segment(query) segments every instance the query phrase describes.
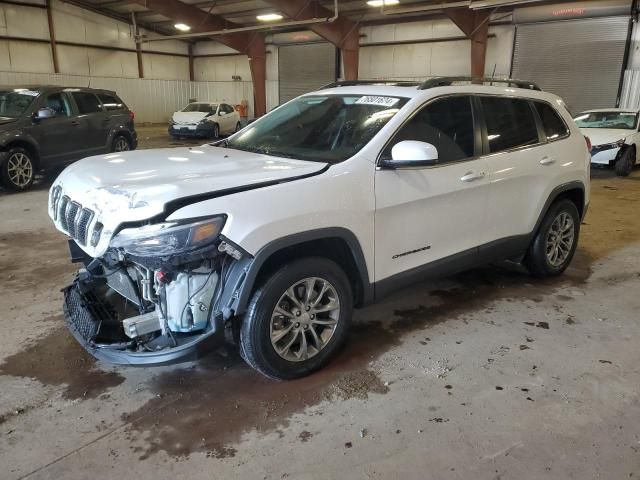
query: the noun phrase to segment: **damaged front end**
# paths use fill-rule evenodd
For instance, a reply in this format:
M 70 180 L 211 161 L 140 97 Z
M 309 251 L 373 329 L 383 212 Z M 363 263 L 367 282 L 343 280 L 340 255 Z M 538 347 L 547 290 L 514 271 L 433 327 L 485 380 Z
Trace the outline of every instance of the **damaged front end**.
M 64 289 L 64 312 L 68 327 L 78 341 L 94 356 L 110 363 L 132 365 L 164 364 L 194 359 L 223 340 L 233 314 L 232 302 L 244 279 L 243 268 L 237 268 L 239 259 L 246 260 L 251 256 L 219 234 L 227 217 L 221 215 L 204 219 L 170 222 L 124 229 L 114 236 L 106 253 L 98 258 L 87 257 L 71 240 L 72 259 L 83 261 L 85 265 L 71 285 Z

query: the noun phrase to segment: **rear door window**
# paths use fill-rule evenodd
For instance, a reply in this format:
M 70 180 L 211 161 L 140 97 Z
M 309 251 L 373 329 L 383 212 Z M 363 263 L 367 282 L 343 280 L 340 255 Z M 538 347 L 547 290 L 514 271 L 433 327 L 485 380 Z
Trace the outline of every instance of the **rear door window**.
M 125 108 L 123 102 L 118 98 L 111 95 L 103 94 L 98 94 L 98 97 L 101 103 L 107 111 L 121 110 Z
M 534 113 L 527 99 L 496 97 L 480 97 L 486 125 L 489 148 L 490 154 L 511 149 L 539 143 L 539 136 Z
M 72 92 L 72 95 L 75 101 L 78 108 L 80 114 L 88 114 L 92 113 L 101 112 L 102 110 L 100 102 L 97 97 L 97 96 L 92 93 L 86 92 Z
M 541 120 L 546 138 L 549 141 L 565 136 L 569 133 L 567 126 L 560 116 L 551 105 L 541 102 L 533 102 L 535 108 Z

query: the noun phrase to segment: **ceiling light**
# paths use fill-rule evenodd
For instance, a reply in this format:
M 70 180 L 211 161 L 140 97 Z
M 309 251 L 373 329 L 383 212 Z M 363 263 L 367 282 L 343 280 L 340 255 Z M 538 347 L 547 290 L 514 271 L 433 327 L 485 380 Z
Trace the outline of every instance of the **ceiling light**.
M 178 23 L 173 26 L 178 30 L 183 31 L 188 31 L 192 28 L 190 26 L 183 23 Z
M 283 16 L 279 14 L 275 13 L 270 13 L 268 14 L 256 15 L 257 20 L 266 22 L 282 20 Z
M 376 7 L 388 6 L 395 5 L 399 4 L 399 0 L 370 0 L 366 2 L 369 6 Z

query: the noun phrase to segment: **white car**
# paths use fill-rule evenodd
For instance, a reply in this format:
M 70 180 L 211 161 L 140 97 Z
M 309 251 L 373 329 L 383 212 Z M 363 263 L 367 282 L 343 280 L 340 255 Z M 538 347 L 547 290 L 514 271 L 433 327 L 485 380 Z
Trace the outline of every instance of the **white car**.
M 640 131 L 639 114 L 638 110 L 614 109 L 599 109 L 584 112 L 575 117 L 575 121 L 585 136 L 589 138 L 592 144 L 591 159 L 592 164 L 614 167 L 617 175 L 622 176 L 628 176 L 636 164 L 640 163 Z
M 194 102 L 189 104 L 183 109 L 173 114 L 169 127 L 169 134 L 174 137 L 191 137 L 218 138 L 222 135 L 227 135 L 241 130 L 241 123 L 239 114 L 232 106 L 226 103 L 208 102 Z
M 57 228 L 68 235 L 73 260 L 85 263 L 74 282 L 65 289 L 64 315 L 71 332 L 88 351 L 100 359 L 118 364 L 157 364 L 193 358 L 224 338 L 237 342 L 245 361 L 267 376 L 286 379 L 303 376 L 323 366 L 346 339 L 353 308 L 369 304 L 396 289 L 425 278 L 447 274 L 506 258 L 523 262 L 534 276 L 560 275 L 571 262 L 589 200 L 589 154 L 585 139 L 558 97 L 532 88 L 532 84 L 510 80 L 504 86 L 456 85 L 446 77 L 419 84 L 371 84 L 345 81 L 297 98 L 281 106 L 224 141 L 199 147 L 133 151 L 90 157 L 68 167 L 51 186 L 48 212 Z

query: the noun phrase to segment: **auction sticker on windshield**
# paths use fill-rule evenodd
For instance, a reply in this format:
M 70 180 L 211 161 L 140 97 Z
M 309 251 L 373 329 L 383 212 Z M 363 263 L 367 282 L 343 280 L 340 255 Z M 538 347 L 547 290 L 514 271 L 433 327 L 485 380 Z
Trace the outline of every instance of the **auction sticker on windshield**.
M 391 107 L 399 101 L 399 98 L 390 97 L 382 96 L 363 96 L 354 103 L 358 104 L 377 105 L 388 107 Z

